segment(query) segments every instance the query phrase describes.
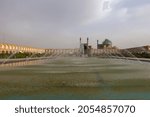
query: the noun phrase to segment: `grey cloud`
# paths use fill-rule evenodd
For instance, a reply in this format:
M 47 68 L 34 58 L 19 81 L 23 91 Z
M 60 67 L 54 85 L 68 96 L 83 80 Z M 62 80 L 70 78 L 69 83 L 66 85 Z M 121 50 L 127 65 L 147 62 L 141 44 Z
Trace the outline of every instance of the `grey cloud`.
M 117 5 L 116 8 L 120 8 L 124 7 L 128 8 L 132 8 L 140 6 L 147 4 L 150 4 L 150 1 L 148 0 L 123 0 L 120 2 L 121 3 Z
M 102 0 L 0 0 L 0 41 L 4 41 L 29 45 L 43 47 L 62 47 L 60 48 L 66 47 L 70 48 L 71 47 L 78 47 L 78 39 L 80 36 L 87 37 L 87 36 L 91 37 L 91 43 L 95 43 L 96 39 L 102 39 L 107 37 L 113 40 L 115 44 L 121 47 L 129 46 L 128 41 L 132 39 L 136 41 L 137 36 L 146 39 L 138 42 L 145 44 L 146 43 L 150 43 L 147 39 L 150 37 L 150 35 L 145 36 L 143 35 L 148 33 L 149 27 L 150 11 L 149 0 L 108 0 L 111 1 L 121 1 L 113 5 L 110 12 L 104 11 L 100 11 L 102 4 L 100 4 Z M 106 14 L 103 18 L 100 17 Z

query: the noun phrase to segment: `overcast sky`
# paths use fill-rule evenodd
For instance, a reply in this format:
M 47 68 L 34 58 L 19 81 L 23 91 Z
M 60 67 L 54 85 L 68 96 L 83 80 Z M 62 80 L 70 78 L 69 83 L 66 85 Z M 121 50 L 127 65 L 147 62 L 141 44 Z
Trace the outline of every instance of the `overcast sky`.
M 150 0 L 0 0 L 0 42 L 4 42 L 24 45 L 28 45 L 36 47 L 49 48 L 74 48 L 79 47 L 79 38 L 82 37 L 84 42 L 88 36 L 93 47 L 96 47 L 96 40 L 100 40 L 98 41 L 101 42 L 106 38 L 110 39 L 114 43 L 112 44 L 120 48 L 133 47 L 135 46 L 150 45 Z

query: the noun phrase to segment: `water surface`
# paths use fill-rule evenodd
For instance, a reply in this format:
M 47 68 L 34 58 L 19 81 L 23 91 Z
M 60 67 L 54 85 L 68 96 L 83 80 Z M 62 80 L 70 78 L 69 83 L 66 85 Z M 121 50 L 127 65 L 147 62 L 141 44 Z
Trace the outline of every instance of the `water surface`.
M 45 100 L 54 99 L 113 99 L 150 99 L 150 64 L 142 62 L 125 60 L 115 59 L 90 58 L 89 58 L 70 57 L 58 58 L 46 60 L 43 62 L 39 62 L 36 64 L 25 64 L 17 66 L 18 65 L 6 67 L 0 67 L 0 99 L 47 99 Z

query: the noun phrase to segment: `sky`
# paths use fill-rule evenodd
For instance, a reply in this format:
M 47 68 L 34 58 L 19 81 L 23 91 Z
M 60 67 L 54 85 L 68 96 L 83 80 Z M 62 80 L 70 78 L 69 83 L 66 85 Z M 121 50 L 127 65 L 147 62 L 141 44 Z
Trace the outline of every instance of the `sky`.
M 150 0 L 0 0 L 0 43 L 10 43 L 22 45 L 27 45 L 35 47 L 46 48 L 79 48 L 79 38 L 82 37 L 82 41 L 86 43 L 86 38 L 89 37 L 89 41 L 93 48 L 96 48 L 96 42 L 98 39 L 100 43 L 106 38 L 112 41 L 114 46 L 121 48 L 126 48 L 138 46 L 150 45 Z

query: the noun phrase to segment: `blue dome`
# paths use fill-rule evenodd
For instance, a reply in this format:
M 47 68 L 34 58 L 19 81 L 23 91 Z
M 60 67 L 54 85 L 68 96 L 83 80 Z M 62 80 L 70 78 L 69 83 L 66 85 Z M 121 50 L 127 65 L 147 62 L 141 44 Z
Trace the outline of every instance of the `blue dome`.
M 112 43 L 109 39 L 105 39 L 102 44 L 105 45 L 112 45 Z

